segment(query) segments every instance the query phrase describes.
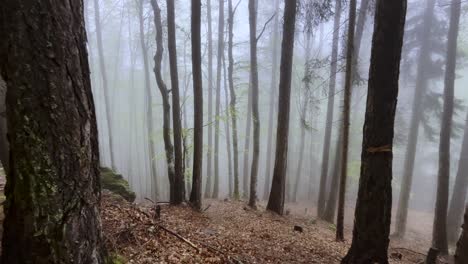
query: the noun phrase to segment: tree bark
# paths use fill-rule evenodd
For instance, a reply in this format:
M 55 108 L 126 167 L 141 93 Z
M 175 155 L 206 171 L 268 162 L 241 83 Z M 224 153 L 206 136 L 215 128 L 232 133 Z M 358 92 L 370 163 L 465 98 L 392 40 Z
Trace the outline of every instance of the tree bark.
M 234 69 L 233 46 L 233 36 L 234 18 L 235 12 L 232 5 L 232 0 L 228 0 L 229 10 L 229 22 L 228 51 L 228 56 L 229 60 L 228 73 L 230 96 L 230 112 L 232 125 L 233 147 L 233 155 L 234 189 L 233 194 L 235 199 L 239 199 L 239 164 L 238 139 L 237 120 L 236 99 L 236 95 L 234 85 L 234 80 L 233 75 Z
M 172 143 L 170 118 L 171 110 L 169 98 L 169 92 L 165 83 L 162 77 L 162 61 L 164 49 L 163 42 L 163 32 L 161 14 L 161 10 L 156 0 L 151 0 L 154 16 L 154 20 L 156 32 L 156 53 L 154 57 L 155 66 L 154 67 L 154 72 L 158 87 L 161 94 L 163 114 L 163 137 L 166 157 L 169 183 L 170 185 L 170 201 L 174 201 L 174 177 L 175 173 L 174 168 L 174 148 Z
M 253 132 L 253 152 L 251 168 L 250 183 L 249 207 L 256 208 L 257 190 L 256 192 L 258 176 L 258 168 L 260 145 L 260 131 L 259 108 L 259 90 L 257 52 L 257 32 L 256 28 L 257 24 L 257 9 L 255 0 L 249 0 L 249 16 L 250 38 L 250 73 L 252 96 L 252 110 Z
M 346 190 L 347 172 L 348 150 L 349 141 L 350 111 L 350 106 L 352 82 L 353 65 L 354 45 L 355 22 L 356 18 L 356 0 L 350 0 L 349 12 L 348 33 L 346 61 L 346 69 L 344 93 L 343 122 L 343 142 L 341 158 L 342 166 L 341 164 L 340 182 L 337 218 L 336 240 L 340 241 L 344 240 L 344 211 Z
M 280 74 L 278 111 L 277 134 L 276 142 L 275 165 L 273 175 L 272 185 L 269 199 L 267 209 L 276 213 L 282 215 L 284 210 L 285 186 L 285 182 L 287 165 L 288 143 L 290 104 L 291 85 L 292 75 L 292 65 L 294 49 L 294 39 L 296 15 L 296 0 L 285 1 L 282 48 L 281 51 L 281 61 Z
M 106 116 L 106 121 L 108 133 L 108 140 L 110 159 L 112 169 L 116 169 L 114 161 L 113 142 L 113 131 L 111 113 L 110 91 L 108 86 L 108 82 L 106 68 L 102 38 L 102 34 L 100 14 L 99 0 L 94 0 L 95 17 L 95 21 L 97 42 L 99 62 L 100 70 L 102 81 L 105 102 Z
M 8 173 L 9 163 L 9 144 L 7 136 L 7 131 L 6 108 L 6 84 L 0 74 L 0 158 L 1 164 L 5 172 Z
M 399 237 L 403 237 L 406 231 L 406 226 L 410 193 L 411 191 L 415 159 L 419 130 L 419 126 L 422 116 L 422 106 L 424 95 L 426 90 L 427 82 L 426 74 L 423 66 L 428 64 L 430 59 L 429 40 L 431 33 L 435 0 L 428 0 L 425 12 L 422 31 L 421 32 L 421 46 L 418 61 L 418 67 L 416 81 L 416 87 L 414 95 L 414 100 L 412 106 L 412 113 L 405 158 L 405 160 L 398 206 L 396 218 L 396 228 L 395 235 Z
M 137 8 L 139 21 L 140 41 L 140 45 L 142 50 L 142 54 L 144 67 L 145 89 L 146 94 L 145 97 L 146 119 L 147 123 L 147 130 L 149 157 L 149 162 L 151 170 L 151 177 L 155 184 L 155 196 L 158 197 L 157 171 L 156 166 L 156 153 L 154 141 L 152 138 L 152 134 L 154 131 L 154 121 L 152 108 L 153 102 L 151 94 L 151 88 L 149 68 L 148 51 L 146 44 L 144 25 L 143 11 L 144 5 L 144 0 L 138 0 L 138 6 Z
M 190 202 L 196 209 L 201 210 L 202 179 L 203 146 L 203 92 L 202 81 L 201 58 L 201 23 L 200 19 L 201 13 L 201 0 L 191 0 L 191 31 L 192 53 L 192 69 L 194 98 L 194 138 L 193 136 L 194 145 L 192 181 L 192 190 L 190 198 Z
M 394 126 L 395 114 L 397 103 L 399 84 L 398 85 L 407 4 L 407 0 L 399 0 L 395 1 L 378 1 L 376 9 L 369 76 L 367 106 L 366 110 L 361 159 L 361 170 L 353 233 L 353 238 L 351 248 L 341 263 L 388 263 L 388 251 L 391 220 L 392 198 L 392 170 Z
M 225 97 L 225 103 L 224 101 L 225 109 L 225 118 L 224 122 L 225 126 L 225 131 L 226 135 L 225 135 L 227 151 L 228 167 L 228 183 L 229 197 L 233 197 L 233 180 L 234 182 L 233 176 L 232 159 L 231 140 L 230 123 L 229 121 L 230 117 L 230 113 L 228 85 L 228 76 L 226 66 L 226 62 L 225 57 L 223 52 L 223 75 L 224 85 L 223 85 Z
M 468 206 L 466 206 L 465 213 L 463 228 L 463 231 L 458 241 L 455 256 L 455 264 L 461 264 L 468 263 Z
M 317 214 L 319 218 L 323 217 L 325 206 L 326 189 L 327 183 L 327 177 L 329 168 L 328 164 L 329 162 L 330 140 L 331 142 L 332 129 L 334 110 L 334 105 L 336 82 L 337 68 L 338 52 L 339 38 L 341 19 L 341 1 L 336 1 L 335 6 L 334 26 L 330 73 L 330 77 L 328 97 L 327 112 L 325 132 L 323 147 L 322 163 L 319 190 L 318 205 L 317 210 Z
M 0 6 L 0 34 L 4 37 L 0 43 L 0 73 L 7 84 L 7 117 L 10 147 L 9 170 L 7 177 L 4 229 L 1 262 L 10 264 L 31 263 L 66 263 L 89 264 L 104 263 L 103 246 L 101 240 L 101 225 L 99 213 L 100 193 L 99 170 L 99 155 L 95 109 L 91 89 L 82 1 L 74 1 L 72 6 L 68 1 L 47 0 L 33 3 L 25 0 L 4 0 Z
M 214 161 L 214 185 L 212 198 L 218 198 L 219 192 L 219 143 L 220 121 L 221 90 L 222 70 L 222 62 L 224 50 L 224 0 L 219 0 L 218 31 L 218 41 L 217 64 L 217 75 L 216 88 L 215 129 L 215 138 Z
M 447 219 L 449 196 L 450 162 L 450 145 L 452 130 L 452 122 L 454 107 L 454 92 L 457 56 L 457 46 L 459 27 L 461 4 L 460 0 L 453 0 L 451 3 L 451 9 L 450 22 L 448 36 L 447 51 L 445 72 L 444 103 L 443 107 L 439 149 L 439 165 L 435 214 L 433 229 L 433 247 L 437 249 L 443 254 L 448 254 L 447 229 Z
M 208 147 L 206 165 L 207 174 L 207 178 L 205 190 L 205 198 L 211 197 L 211 191 L 212 163 L 213 139 L 213 128 L 212 124 L 213 120 L 213 79 L 212 75 L 213 71 L 213 64 L 212 25 L 211 4 L 211 0 L 207 0 L 206 6 L 207 10 L 207 16 L 208 30 L 207 34 L 208 54 L 208 123 Z
M 335 152 L 335 157 L 334 164 L 331 176 L 332 176 L 329 194 L 328 198 L 324 212 L 323 217 L 324 220 L 330 223 L 333 223 L 335 219 L 335 215 L 336 211 L 337 203 L 339 188 L 340 170 L 341 162 L 341 155 L 342 139 L 340 134 L 336 143 Z
M 174 165 L 175 169 L 174 182 L 174 197 L 173 204 L 180 204 L 185 200 L 184 173 L 184 169 L 182 147 L 182 128 L 181 119 L 180 100 L 179 89 L 178 72 L 176 44 L 176 34 L 175 21 L 174 0 L 167 0 L 167 11 L 168 33 L 168 43 L 169 57 L 171 81 L 172 103 L 173 103 L 172 110 L 174 144 L 174 153 L 175 161 Z

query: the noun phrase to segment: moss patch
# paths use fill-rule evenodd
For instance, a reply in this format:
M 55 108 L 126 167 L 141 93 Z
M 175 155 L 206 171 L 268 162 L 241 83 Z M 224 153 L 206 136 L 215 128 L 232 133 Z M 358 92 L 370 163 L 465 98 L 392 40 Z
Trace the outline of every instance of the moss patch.
M 121 196 L 125 199 L 130 202 L 134 201 L 136 197 L 135 193 L 131 190 L 127 181 L 121 175 L 116 173 L 112 170 L 108 168 L 100 168 L 101 180 L 101 187 Z

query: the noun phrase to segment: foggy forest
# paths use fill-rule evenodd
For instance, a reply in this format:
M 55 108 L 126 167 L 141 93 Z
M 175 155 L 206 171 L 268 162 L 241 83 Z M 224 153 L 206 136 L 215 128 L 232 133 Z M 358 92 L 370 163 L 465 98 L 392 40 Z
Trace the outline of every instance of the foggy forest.
M 0 185 L 1 264 L 242 263 L 303 263 L 386 264 L 391 263 L 468 264 L 468 0 L 54 0 L 1 0 L 0 5 Z

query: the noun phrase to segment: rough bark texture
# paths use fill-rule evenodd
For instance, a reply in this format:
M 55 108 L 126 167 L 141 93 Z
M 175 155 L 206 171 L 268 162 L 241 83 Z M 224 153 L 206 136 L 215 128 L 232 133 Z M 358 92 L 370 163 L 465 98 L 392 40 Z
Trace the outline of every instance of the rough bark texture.
M 111 113 L 111 104 L 110 100 L 111 96 L 109 89 L 107 75 L 107 71 L 105 62 L 104 49 L 102 39 L 102 34 L 100 13 L 99 0 L 94 0 L 95 18 L 96 32 L 96 36 L 98 52 L 100 72 L 101 76 L 105 102 L 106 116 L 106 122 L 108 133 L 108 142 L 111 166 L 115 170 L 113 146 L 113 131 Z
M 142 50 L 143 64 L 144 68 L 145 88 L 145 102 L 147 129 L 149 160 L 151 177 L 155 185 L 154 193 L 156 198 L 158 197 L 158 190 L 156 160 L 156 152 L 154 140 L 152 138 L 152 134 L 154 131 L 154 122 L 153 113 L 152 109 L 153 101 L 151 94 L 150 69 L 148 51 L 146 44 L 145 32 L 144 27 L 144 16 L 143 12 L 144 4 L 144 0 L 139 0 L 137 9 L 139 21 L 139 33 L 140 46 Z
M 0 74 L 0 158 L 1 164 L 5 172 L 8 173 L 9 163 L 9 143 L 7 137 L 7 131 L 6 108 L 6 85 Z
M 255 208 L 256 204 L 257 194 L 256 190 L 257 186 L 258 170 L 260 139 L 260 131 L 259 108 L 259 90 L 257 52 L 257 32 L 256 28 L 257 24 L 257 13 L 255 0 L 249 0 L 249 16 L 250 38 L 250 77 L 252 84 L 251 86 L 252 90 L 252 109 L 253 131 L 253 152 L 250 179 L 250 185 L 249 206 Z
M 191 31 L 192 53 L 192 69 L 194 98 L 194 133 L 193 140 L 194 144 L 192 182 L 192 193 L 191 191 L 190 201 L 195 208 L 199 210 L 201 209 L 202 179 L 203 146 L 203 92 L 202 81 L 201 58 L 201 23 L 200 19 L 201 13 L 201 0 L 191 0 Z
M 348 34 L 346 60 L 346 69 L 344 93 L 343 116 L 343 142 L 341 158 L 341 162 L 340 185 L 338 203 L 337 222 L 336 237 L 337 241 L 342 241 L 344 238 L 344 212 L 346 188 L 347 174 L 348 147 L 349 143 L 350 110 L 350 108 L 352 81 L 354 47 L 354 37 L 356 17 L 356 0 L 350 0 L 349 11 Z
M 212 26 L 211 4 L 211 0 L 207 0 L 206 6 L 207 10 L 207 16 L 208 30 L 207 34 L 208 54 L 208 113 L 208 147 L 206 165 L 207 174 L 207 178 L 205 190 L 205 198 L 209 198 L 211 195 L 211 191 L 212 163 L 213 139 L 213 128 L 212 124 L 213 120 L 213 79 L 212 75 L 213 71 L 213 61 Z
M 405 235 L 409 201 L 411 190 L 416 152 L 419 130 L 419 126 L 422 116 L 422 106 L 424 95 L 426 90 L 427 82 L 426 74 L 423 66 L 429 63 L 429 47 L 429 40 L 431 32 L 431 28 L 435 3 L 435 0 L 428 0 L 424 15 L 423 28 L 421 34 L 421 47 L 419 52 L 417 76 L 416 79 L 416 85 L 412 107 L 412 113 L 407 146 L 406 150 L 404 167 L 400 190 L 399 203 L 396 218 L 396 228 L 395 235 L 401 237 Z
M 267 209 L 276 213 L 282 215 L 284 210 L 285 184 L 287 164 L 288 144 L 290 105 L 291 84 L 292 74 L 292 61 L 294 50 L 294 39 L 296 15 L 296 0 L 285 1 L 284 21 L 283 28 L 283 36 L 281 52 L 280 80 L 279 85 L 279 90 L 278 115 L 275 164 L 273 174 L 272 186 L 268 203 Z
M 433 237 L 432 246 L 437 249 L 442 253 L 448 253 L 447 230 L 447 218 L 449 198 L 450 161 L 450 145 L 452 130 L 452 122 L 454 107 L 454 92 L 457 56 L 457 46 L 461 5 L 460 0 L 453 0 L 450 7 L 451 11 L 448 37 L 446 61 L 445 73 L 444 102 L 442 116 L 439 150 L 439 165 L 435 214 L 433 229 Z
M 219 192 L 219 144 L 220 122 L 221 91 L 222 69 L 222 62 L 224 50 L 224 0 L 219 0 L 218 31 L 218 40 L 217 63 L 217 68 L 216 91 L 216 95 L 215 118 L 215 137 L 214 160 L 214 182 L 213 193 L 212 198 L 218 198 Z
M 171 126 L 170 121 L 171 109 L 169 99 L 169 92 L 162 76 L 162 61 L 164 49 L 163 42 L 163 32 L 160 8 L 156 0 L 151 0 L 154 16 L 154 20 L 156 32 L 156 53 L 154 57 L 155 66 L 154 67 L 154 72 L 158 88 L 161 94 L 163 114 L 163 137 L 166 157 L 168 174 L 170 189 L 170 201 L 174 201 L 174 177 L 175 173 L 174 168 L 174 149 L 171 137 Z
M 333 120 L 334 110 L 334 105 L 336 81 L 338 52 L 339 39 L 341 15 L 341 1 L 336 1 L 335 6 L 334 26 L 330 73 L 330 79 L 329 86 L 328 99 L 326 123 L 324 140 L 323 147 L 323 151 L 321 172 L 319 190 L 318 205 L 317 210 L 318 210 L 317 214 L 319 217 L 323 217 L 325 206 L 326 189 L 327 183 L 327 178 L 329 167 L 328 165 L 329 161 L 330 142 L 331 140 Z
M 394 125 L 395 113 L 398 97 L 400 64 L 407 4 L 406 0 L 399 0 L 395 1 L 377 1 L 371 56 L 371 63 L 369 73 L 368 93 L 364 129 L 361 161 L 361 171 L 355 217 L 352 246 L 342 263 L 388 263 L 387 249 L 388 250 L 391 219 L 392 195 L 392 172 Z
M 98 210 L 100 197 L 99 168 L 99 155 L 95 112 L 90 82 L 82 1 L 70 1 L 47 0 L 43 1 L 5 0 L 0 7 L 0 34 L 4 37 L 0 43 L 0 71 L 7 84 L 7 113 L 10 147 L 9 171 L 7 178 L 4 229 L 1 262 L 10 264 L 21 263 L 94 263 L 103 263 L 101 236 L 101 224 Z
M 275 0 L 275 10 L 276 14 L 274 18 L 273 30 L 272 41 L 273 46 L 272 49 L 272 58 L 271 81 L 270 86 L 269 109 L 268 134 L 267 141 L 266 158 L 265 181 L 263 199 L 267 201 L 271 185 L 271 165 L 273 149 L 274 114 L 276 111 L 276 94 L 277 90 L 278 74 L 278 65 L 279 42 L 279 0 Z
M 458 241 L 455 256 L 455 264 L 463 264 L 468 263 L 468 206 L 466 206 L 465 213 L 463 228 L 463 231 Z
M 182 125 L 181 121 L 180 98 L 179 92 L 178 69 L 176 46 L 177 48 L 176 39 L 174 0 L 167 0 L 167 12 L 168 34 L 168 45 L 171 81 L 172 103 L 172 110 L 174 145 L 174 155 L 175 159 L 174 168 L 175 173 L 174 178 L 174 197 L 173 204 L 181 204 L 184 200 L 185 193 L 184 184 L 184 170 L 182 144 Z
M 234 85 L 234 79 L 233 75 L 234 71 L 233 45 L 233 36 L 234 18 L 235 12 L 232 5 L 232 0 L 228 0 L 229 10 L 229 22 L 228 51 L 228 57 L 229 61 L 228 72 L 229 85 L 230 95 L 230 111 L 232 126 L 233 148 L 233 157 L 234 187 L 233 194 L 235 199 L 239 199 L 239 165 L 238 142 L 237 117 L 236 102 L 236 95 Z

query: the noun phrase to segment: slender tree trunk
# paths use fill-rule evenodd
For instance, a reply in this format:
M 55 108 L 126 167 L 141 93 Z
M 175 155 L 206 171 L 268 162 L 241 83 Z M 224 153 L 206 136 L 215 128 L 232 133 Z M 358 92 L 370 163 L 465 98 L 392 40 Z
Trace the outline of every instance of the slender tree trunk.
M 344 213 L 346 189 L 347 173 L 348 149 L 349 144 L 350 108 L 352 81 L 352 77 L 354 46 L 354 38 L 356 14 L 356 0 L 350 0 L 349 8 L 348 37 L 347 43 L 346 66 L 345 84 L 344 93 L 343 123 L 343 133 L 342 160 L 340 180 L 340 188 L 338 201 L 337 224 L 336 237 L 337 241 L 344 241 Z
M 463 140 L 461 152 L 460 157 L 458 164 L 458 169 L 455 181 L 447 219 L 448 223 L 447 225 L 448 237 L 449 242 L 457 241 L 460 232 L 460 228 L 462 223 L 463 217 L 463 208 L 466 203 L 466 199 L 468 187 L 468 122 L 466 122 L 465 127 Z M 468 115 L 466 119 L 468 121 Z
M 106 68 L 103 43 L 102 38 L 102 34 L 100 14 L 99 0 L 94 0 L 95 18 L 96 33 L 98 52 L 100 70 L 105 99 L 106 119 L 108 134 L 108 140 L 110 159 L 112 169 L 116 169 L 114 161 L 113 142 L 113 129 L 111 115 L 111 104 L 110 100 L 111 96 L 110 91 L 108 86 L 108 82 Z
M 396 228 L 395 235 L 399 237 L 403 237 L 406 231 L 406 226 L 410 193 L 411 193 L 413 175 L 416 152 L 419 130 L 419 126 L 422 116 L 422 105 L 427 83 L 426 75 L 424 67 L 429 63 L 430 56 L 429 45 L 434 8 L 435 4 L 435 0 L 428 0 L 425 12 L 422 31 L 421 32 L 421 47 L 419 52 L 417 76 L 416 79 L 416 87 L 414 95 L 414 100 L 412 106 L 412 113 L 407 146 L 406 150 L 404 167 L 400 191 L 399 202 L 396 218 Z
M 206 165 L 207 174 L 207 178 L 205 190 L 205 198 L 209 198 L 211 195 L 211 191 L 212 163 L 213 141 L 213 128 L 212 124 L 213 120 L 213 79 L 212 75 L 213 71 L 213 62 L 212 27 L 211 4 L 211 0 L 207 0 L 206 6 L 207 10 L 207 20 L 208 26 L 207 38 L 208 46 L 208 123 L 208 147 Z
M 279 38 L 279 0 L 275 0 L 275 14 L 273 27 L 272 46 L 273 44 L 272 53 L 272 66 L 270 88 L 269 107 L 268 130 L 266 157 L 265 181 L 263 199 L 266 200 L 268 199 L 269 193 L 271 186 L 271 166 L 273 147 L 274 114 L 276 111 L 276 97 L 278 68 Z
M 250 153 L 250 139 L 252 128 L 251 130 L 252 120 L 252 83 L 250 79 L 249 81 L 248 92 L 247 109 L 246 124 L 245 131 L 245 135 L 243 157 L 243 195 L 242 193 L 243 198 L 244 198 L 248 197 L 249 185 L 249 164 L 248 164 Z
M 176 45 L 176 36 L 174 2 L 173 0 L 167 0 L 167 11 L 168 33 L 168 44 L 171 80 L 172 104 L 173 102 L 172 110 L 174 144 L 175 163 L 174 164 L 175 168 L 174 187 L 174 204 L 181 204 L 184 200 L 185 195 L 184 178 L 184 169 L 182 147 L 182 129 L 181 120 L 180 99 L 179 90 L 178 71 Z
M 219 192 L 219 143 L 220 121 L 220 112 L 221 98 L 222 62 L 224 50 L 224 0 L 219 0 L 218 31 L 218 40 L 217 63 L 217 72 L 216 89 L 215 128 L 215 138 L 214 161 L 214 179 L 213 198 L 218 198 Z
M 154 14 L 154 20 L 156 32 L 156 53 L 154 57 L 155 66 L 154 67 L 154 72 L 158 87 L 161 94 L 163 113 L 163 136 L 166 155 L 167 166 L 170 189 L 170 201 L 173 202 L 175 198 L 174 197 L 175 192 L 174 187 L 174 177 L 175 173 L 174 168 L 174 148 L 172 143 L 170 118 L 171 110 L 169 99 L 169 92 L 165 83 L 162 77 L 162 61 L 164 49 L 163 42 L 163 32 L 161 16 L 161 10 L 156 0 L 151 0 Z
M 143 8 L 144 0 L 139 0 L 138 5 L 139 31 L 140 29 L 140 45 L 142 50 L 142 54 L 144 67 L 145 89 L 146 94 L 145 98 L 146 118 L 147 124 L 148 148 L 149 152 L 149 159 L 151 171 L 151 179 L 153 179 L 156 187 L 155 194 L 158 198 L 158 191 L 156 163 L 156 153 L 154 141 L 152 138 L 152 134 L 154 131 L 154 120 L 153 116 L 152 109 L 153 102 L 151 94 L 151 88 L 149 68 L 148 52 L 146 44 L 145 34 L 144 27 Z
M 330 77 L 328 97 L 327 114 L 324 140 L 323 147 L 322 163 L 320 180 L 317 213 L 318 217 L 323 217 L 325 207 L 326 199 L 325 201 L 326 194 L 327 178 L 329 167 L 328 169 L 329 158 L 330 144 L 332 132 L 332 127 L 334 111 L 334 104 L 336 83 L 337 67 L 338 54 L 339 36 L 341 20 L 341 1 L 336 1 L 335 6 L 334 27 L 333 36 L 332 53 L 331 60 Z
M 201 13 L 201 0 L 191 0 L 191 31 L 192 53 L 192 71 L 193 79 L 194 101 L 194 134 L 193 138 L 194 144 L 193 172 L 192 189 L 190 199 L 190 201 L 195 208 L 199 210 L 201 209 L 202 180 L 203 145 L 203 92 L 202 81 L 201 58 L 201 23 L 200 19 Z
M 257 191 L 258 171 L 260 135 L 259 105 L 259 88 L 257 58 L 257 32 L 256 28 L 257 24 L 257 8 L 255 0 L 249 0 L 249 16 L 250 38 L 250 73 L 252 97 L 252 109 L 253 131 L 253 151 L 250 180 L 250 184 L 249 207 L 256 208 Z
M 466 206 L 465 213 L 463 228 L 463 231 L 458 241 L 455 256 L 455 264 L 461 264 L 468 263 L 468 206 Z
M 448 253 L 447 230 L 447 219 L 449 195 L 450 163 L 450 145 L 452 130 L 452 122 L 454 107 L 454 91 L 456 70 L 457 52 L 457 46 L 459 27 L 461 4 L 460 0 L 452 0 L 451 5 L 450 25 L 449 28 L 447 50 L 445 74 L 444 101 L 440 136 L 439 155 L 439 165 L 437 189 L 437 195 L 435 209 L 435 215 L 433 229 L 432 247 L 437 249 L 444 254 Z
M 358 195 L 355 216 L 352 245 L 348 253 L 341 263 L 388 263 L 388 251 L 391 220 L 392 198 L 392 173 L 393 151 L 394 123 L 398 96 L 400 63 L 403 41 L 407 2 L 406 0 L 398 0 L 390 2 L 382 1 L 377 2 L 374 27 L 369 75 L 368 92 L 361 157 L 362 161 Z
M 330 223 L 333 223 L 335 219 L 335 215 L 336 211 L 337 203 L 339 188 L 339 183 L 341 167 L 342 162 L 341 161 L 341 156 L 342 138 L 340 134 L 336 143 L 335 152 L 335 159 L 333 168 L 331 176 L 332 177 L 331 181 L 329 194 L 328 198 L 324 212 L 323 217 L 324 220 Z
M 223 85 L 225 97 L 225 103 L 224 101 L 225 109 L 225 117 L 224 121 L 225 125 L 225 130 L 226 136 L 225 134 L 227 150 L 228 168 L 228 181 L 229 197 L 233 197 L 233 177 L 231 145 L 231 136 L 229 119 L 230 117 L 229 104 L 228 81 L 227 71 L 226 66 L 226 62 L 225 57 L 223 52 L 223 73 L 224 85 Z
M 360 6 L 360 8 L 358 14 L 358 18 L 356 23 L 356 27 L 354 43 L 354 55 L 353 59 L 355 67 L 353 69 L 353 81 L 356 81 L 358 78 L 357 74 L 359 69 L 358 64 L 359 57 L 362 40 L 364 28 L 367 19 L 370 0 L 362 0 Z
M 233 46 L 233 36 L 234 18 L 235 12 L 232 5 L 232 0 L 228 0 L 229 10 L 229 24 L 228 28 L 229 33 L 228 40 L 228 57 L 229 61 L 228 72 L 229 85 L 230 95 L 230 113 L 232 125 L 233 147 L 233 154 L 234 188 L 233 194 L 235 199 L 239 199 L 239 164 L 238 141 L 237 119 L 236 100 L 236 95 L 234 85 L 234 80 L 233 75 L 234 69 Z
M 279 91 L 278 114 L 275 165 L 273 175 L 272 186 L 268 203 L 267 209 L 276 213 L 282 215 L 284 210 L 285 186 L 285 182 L 287 165 L 288 143 L 289 124 L 290 104 L 290 100 L 292 73 L 292 65 L 294 49 L 294 39 L 296 15 L 296 0 L 285 1 L 282 48 L 281 49 L 281 61 L 280 74 Z
M 95 109 L 91 88 L 82 1 L 77 1 L 72 5 L 68 2 L 51 0 L 33 3 L 22 0 L 4 0 L 0 6 L 0 33 L 3 37 L 0 43 L 0 73 L 7 85 L 6 106 L 10 148 L 9 171 L 7 175 L 4 227 L 1 262 L 10 264 L 31 263 L 64 263 L 91 264 L 104 263 L 103 245 L 101 241 L 101 223 L 99 214 L 100 192 L 99 169 L 99 155 Z

